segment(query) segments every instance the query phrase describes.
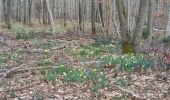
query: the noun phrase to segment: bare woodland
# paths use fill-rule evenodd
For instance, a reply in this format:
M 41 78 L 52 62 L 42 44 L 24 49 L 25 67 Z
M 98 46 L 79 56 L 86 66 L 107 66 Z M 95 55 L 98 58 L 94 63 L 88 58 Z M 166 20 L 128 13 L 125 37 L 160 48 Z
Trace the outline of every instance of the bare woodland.
M 138 100 L 147 100 L 151 99 L 155 100 L 160 99 L 162 100 L 170 98 L 170 15 L 170 0 L 0 0 L 0 100 L 83 100 Z

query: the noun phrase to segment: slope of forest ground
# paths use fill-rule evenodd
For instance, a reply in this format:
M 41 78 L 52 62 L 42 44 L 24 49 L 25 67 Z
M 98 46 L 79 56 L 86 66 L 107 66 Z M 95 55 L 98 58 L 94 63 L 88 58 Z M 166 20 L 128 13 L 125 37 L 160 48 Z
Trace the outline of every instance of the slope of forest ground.
M 5 100 L 67 100 L 110 100 L 133 99 L 137 100 L 144 99 L 168 99 L 170 96 L 170 75 L 169 71 L 165 70 L 165 66 L 170 66 L 162 63 L 163 55 L 157 48 L 153 50 L 137 55 L 121 55 L 121 47 L 119 41 L 106 41 L 94 40 L 94 37 L 89 33 L 80 33 L 76 31 L 66 31 L 63 29 L 55 35 L 50 34 L 44 31 L 42 32 L 38 32 L 39 30 L 33 29 L 27 30 L 27 28 L 20 27 L 16 26 L 9 30 L 0 33 L 0 99 Z M 162 44 L 158 44 L 158 46 L 154 45 L 155 48 Z M 157 66 L 153 66 L 156 62 Z M 164 60 L 168 61 L 167 58 Z

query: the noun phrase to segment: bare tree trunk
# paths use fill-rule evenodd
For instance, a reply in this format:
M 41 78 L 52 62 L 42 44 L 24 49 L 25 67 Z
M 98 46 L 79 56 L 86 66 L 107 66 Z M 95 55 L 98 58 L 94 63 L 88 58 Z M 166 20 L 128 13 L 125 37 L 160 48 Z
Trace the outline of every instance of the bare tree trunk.
M 81 5 L 82 7 L 81 3 L 81 0 L 79 0 L 79 30 L 82 31 L 82 10 Z
M 126 20 L 126 13 L 124 9 L 123 2 L 123 0 L 116 0 L 116 2 L 118 13 L 119 20 L 120 26 L 120 32 L 121 30 L 120 34 L 121 32 L 122 46 L 122 53 L 125 54 L 131 53 L 135 53 L 135 49 L 134 44 L 129 37 L 128 31 L 129 32 L 128 26 Z
M 63 8 L 64 12 L 64 25 L 66 28 L 66 0 L 64 0 L 64 10 Z
M 99 1 L 99 11 L 101 20 L 102 26 L 103 28 L 104 26 L 103 13 L 103 11 L 102 2 L 104 1 L 100 0 Z
M 7 19 L 6 17 L 7 23 L 7 28 L 10 29 L 11 27 L 10 16 L 11 18 L 11 0 L 7 0 L 7 17 L 6 15 Z
M 153 33 L 152 35 L 153 25 L 153 16 L 154 4 L 154 0 L 149 0 L 149 5 L 148 18 L 148 31 L 150 35 L 150 39 L 152 39 Z
M 52 34 L 55 34 L 55 26 L 53 17 L 51 9 L 50 10 L 49 0 L 45 0 L 46 4 L 46 5 L 50 19 L 50 23 L 51 29 Z
M 92 6 L 91 11 L 91 16 L 92 30 L 92 34 L 95 35 L 96 33 L 95 20 L 95 0 L 91 0 L 91 8 Z
M 28 7 L 29 5 L 28 12 L 28 23 L 30 27 L 32 24 L 32 0 L 28 0 Z
M 19 14 L 18 21 L 21 22 L 22 12 L 22 2 L 23 1 L 19 0 Z
M 144 21 L 146 13 L 148 0 L 140 0 L 140 6 L 138 16 L 136 25 L 135 30 L 134 39 L 133 37 L 133 42 L 135 45 L 135 51 L 138 52 L 139 51 L 140 43 L 142 37 L 142 33 L 143 29 Z
M 41 17 L 42 9 L 42 5 L 41 0 L 37 1 L 39 2 L 39 7 L 41 8 L 38 8 L 38 16 L 39 24 L 41 24 Z
M 26 1 L 28 0 L 24 0 L 23 2 L 24 14 L 24 22 L 26 25 L 27 21 L 27 2 Z
M 107 28 L 106 29 L 106 33 L 107 37 L 111 36 L 110 32 L 111 34 L 111 29 L 110 26 L 111 28 L 111 24 L 112 12 L 112 4 L 111 6 L 112 2 L 113 1 L 109 0 L 107 2 L 107 13 L 106 24 Z
M 56 10 L 56 1 L 58 0 L 53 0 L 53 3 L 52 12 L 54 20 L 55 23 L 56 12 L 55 8 Z
M 16 8 L 17 6 L 16 11 L 16 20 L 17 22 L 19 18 L 18 14 L 19 16 L 18 12 L 19 14 L 19 0 L 15 1 L 17 2 Z
M 46 8 L 45 0 L 43 0 L 43 24 L 46 24 L 47 20 L 46 22 L 47 19 L 46 16 L 46 12 L 47 6 Z
M 130 30 L 128 26 L 128 21 L 126 21 L 128 17 L 127 16 L 129 12 L 128 13 L 126 8 L 125 10 L 125 7 L 123 3 L 124 3 L 123 0 L 116 0 L 116 2 L 118 13 L 119 20 L 120 24 L 120 28 L 122 41 L 122 53 L 126 53 L 124 54 L 130 53 L 134 53 L 138 52 L 140 45 L 140 41 L 142 37 L 143 26 L 144 24 L 144 20 L 146 12 L 146 11 L 148 0 L 140 0 L 140 5 L 137 19 L 134 33 L 133 40 L 130 36 L 129 30 Z
M 122 42 L 126 42 L 130 40 L 129 39 L 128 36 L 129 38 L 128 34 L 128 30 L 127 23 L 125 21 L 125 14 L 123 4 L 123 0 L 116 0 L 116 2 L 118 13 L 119 18 L 120 28 L 121 34 Z
M 7 1 L 6 0 L 2 0 L 3 4 L 3 13 L 4 17 L 3 15 L 5 23 L 7 26 Z

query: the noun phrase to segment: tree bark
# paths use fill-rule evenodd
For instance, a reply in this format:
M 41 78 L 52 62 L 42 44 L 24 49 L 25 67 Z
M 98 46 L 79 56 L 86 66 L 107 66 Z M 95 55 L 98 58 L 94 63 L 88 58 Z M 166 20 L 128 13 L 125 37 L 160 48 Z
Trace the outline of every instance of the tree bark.
M 82 31 L 82 11 L 81 4 L 81 0 L 79 0 L 79 30 Z
M 135 49 L 134 44 L 129 37 L 128 30 L 129 32 L 128 26 L 126 20 L 126 13 L 124 9 L 123 2 L 123 0 L 116 0 L 116 2 L 118 13 L 119 21 L 120 25 L 121 37 L 122 41 L 121 39 L 122 43 L 122 53 L 125 54 L 131 53 L 135 53 Z
M 50 0 L 45 0 L 48 13 L 50 18 L 50 22 L 51 30 L 52 34 L 55 34 L 55 25 L 52 12 L 50 8 L 49 1 Z
M 125 20 L 125 15 L 123 5 L 123 0 L 116 0 L 116 2 L 118 13 L 119 21 L 120 25 L 120 29 L 121 33 L 120 31 L 121 35 L 122 41 L 123 42 L 131 41 L 129 39 L 128 33 L 128 29 L 127 24 Z
M 28 7 L 29 5 L 28 12 L 28 23 L 30 27 L 32 24 L 32 0 L 28 0 Z
M 26 1 L 28 0 L 24 0 L 23 2 L 24 14 L 24 19 L 23 20 L 25 25 L 27 22 L 27 2 Z
M 140 4 L 138 16 L 136 25 L 135 30 L 134 39 L 133 37 L 133 42 L 135 45 L 135 51 L 138 52 L 139 51 L 140 43 L 142 36 L 144 21 L 146 13 L 148 0 L 140 0 Z
M 11 15 L 11 0 L 7 0 L 7 17 L 6 15 L 7 19 L 6 17 L 7 23 L 7 28 L 10 29 L 11 27 L 11 22 L 10 21 L 11 17 L 10 19 Z
M 91 0 L 91 8 L 92 6 L 91 11 L 91 16 L 92 30 L 92 34 L 95 35 L 96 33 L 95 20 L 95 0 Z
M 19 14 L 18 21 L 21 22 L 22 12 L 22 2 L 23 1 L 19 0 Z
M 128 13 L 124 6 L 123 1 L 124 0 L 116 0 L 117 9 L 118 11 L 118 15 L 119 19 L 120 27 L 122 42 L 122 53 L 126 54 L 131 53 L 137 53 L 139 50 L 140 45 L 140 41 L 142 37 L 143 26 L 144 24 L 144 20 L 146 12 L 146 11 L 148 0 L 140 0 L 140 5 L 137 19 L 135 28 L 134 29 L 134 34 L 133 38 L 131 38 L 129 33 L 130 31 L 128 30 L 130 30 L 128 26 L 127 16 L 129 12 Z
M 47 8 L 46 5 L 45 0 L 43 0 L 43 24 L 46 24 L 47 22 L 47 16 L 46 12 Z
M 103 13 L 102 1 L 103 0 L 99 0 L 99 9 L 100 17 L 102 25 L 103 28 L 104 26 Z
M 64 12 L 64 25 L 66 28 L 66 0 L 64 0 L 64 10 L 63 8 Z
M 3 6 L 3 18 L 4 16 L 5 26 L 7 23 L 7 1 L 6 0 L 2 0 Z
M 154 4 L 154 0 L 149 0 L 149 5 L 148 18 L 148 31 L 150 35 L 150 37 L 148 38 L 152 39 L 153 33 L 152 35 L 153 25 L 153 16 Z

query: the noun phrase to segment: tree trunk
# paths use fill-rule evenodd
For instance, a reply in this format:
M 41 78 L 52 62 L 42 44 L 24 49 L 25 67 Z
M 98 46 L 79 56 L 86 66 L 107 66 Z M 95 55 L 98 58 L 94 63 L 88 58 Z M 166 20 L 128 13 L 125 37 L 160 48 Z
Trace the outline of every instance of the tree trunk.
M 96 33 L 95 20 L 95 0 L 91 0 L 91 8 L 92 6 L 91 11 L 91 16 L 92 30 L 92 34 L 95 35 Z
M 15 1 L 17 2 L 17 4 L 16 8 L 17 6 L 16 11 L 16 21 L 18 21 L 19 17 L 18 15 L 20 14 L 18 14 L 19 10 L 19 0 Z
M 128 26 L 127 16 L 129 12 L 128 13 L 124 6 L 123 1 L 124 0 L 116 0 L 116 2 L 118 13 L 119 20 L 120 24 L 120 28 L 122 41 L 122 53 L 126 54 L 130 53 L 134 53 L 138 52 L 140 45 L 140 41 L 142 37 L 142 34 L 144 22 L 145 14 L 146 14 L 147 2 L 149 0 L 140 0 L 140 4 L 137 20 L 135 29 L 133 39 L 130 37 L 129 31 L 130 33 L 129 29 L 130 30 Z
M 125 20 L 125 14 L 123 4 L 123 0 L 116 0 L 116 4 L 118 12 L 119 21 L 120 25 L 120 29 L 121 33 L 122 42 L 126 42 L 130 41 L 128 33 L 128 28 L 127 24 Z
M 116 0 L 116 2 L 118 13 L 119 20 L 120 26 L 120 32 L 121 30 L 120 34 L 121 32 L 122 46 L 122 53 L 125 54 L 131 53 L 135 53 L 135 49 L 134 45 L 133 41 L 132 43 L 130 38 L 129 40 L 129 34 L 128 33 L 129 29 L 128 28 L 126 20 L 125 22 L 126 17 L 124 16 L 126 16 L 125 11 L 123 5 L 123 0 Z
M 6 15 L 7 19 L 6 17 L 7 23 L 7 28 L 10 29 L 11 27 L 10 16 L 11 18 L 11 0 L 7 0 L 7 17 Z
M 55 34 L 55 26 L 53 17 L 51 9 L 50 10 L 49 0 L 45 0 L 48 13 L 50 18 L 50 22 L 51 30 L 52 34 Z
M 81 0 L 79 0 L 79 30 L 82 31 L 82 11 L 81 4 Z
M 148 38 L 152 39 L 153 33 L 152 35 L 153 25 L 153 16 L 154 4 L 154 0 L 149 0 L 149 5 L 148 18 L 148 31 L 150 35 L 150 37 Z
M 53 4 L 52 11 L 54 20 L 55 22 L 56 12 L 56 0 L 53 0 Z
M 99 0 L 99 9 L 100 17 L 102 25 L 103 28 L 104 26 L 103 13 L 102 1 L 103 0 Z
M 135 30 L 134 37 L 133 38 L 133 42 L 135 45 L 135 51 L 138 52 L 139 51 L 140 43 L 142 37 L 142 33 L 143 29 L 144 21 L 146 13 L 148 0 L 140 0 L 140 4 L 138 16 L 136 25 Z
M 24 0 L 23 2 L 24 14 L 24 20 L 23 18 L 25 25 L 27 22 L 27 2 L 26 1 L 28 0 Z
M 31 18 L 32 14 L 32 0 L 28 0 L 28 7 L 29 5 L 28 12 L 28 23 L 30 27 L 32 24 L 32 16 Z
M 111 23 L 112 19 L 111 21 L 112 15 L 112 4 L 111 6 L 112 2 L 111 0 L 108 0 L 107 9 L 107 13 L 106 24 L 107 28 L 106 33 L 107 37 L 111 36 Z
M 21 22 L 22 12 L 22 2 L 23 1 L 19 0 L 19 14 L 18 21 Z
M 43 24 L 46 24 L 47 21 L 45 20 L 47 20 L 46 15 L 46 9 L 47 9 L 46 5 L 45 0 L 43 0 Z
M 66 28 L 66 0 L 64 0 L 64 25 Z
M 3 4 L 3 16 L 4 14 L 3 18 L 4 16 L 5 25 L 7 25 L 7 1 L 6 0 L 2 0 Z

